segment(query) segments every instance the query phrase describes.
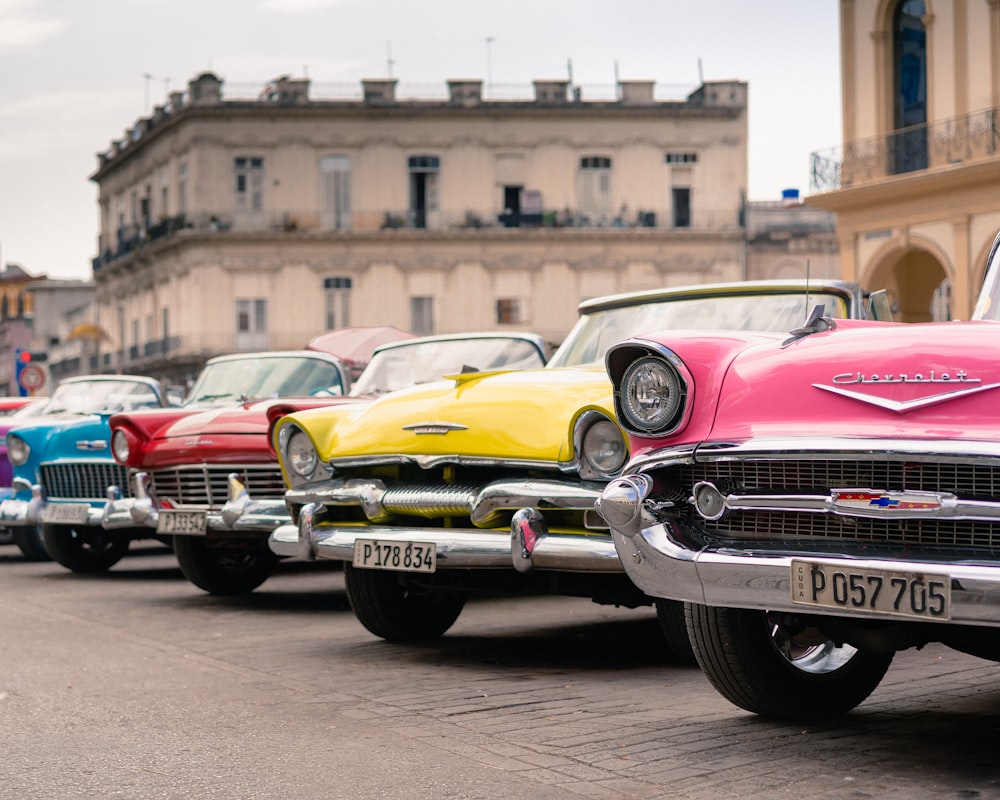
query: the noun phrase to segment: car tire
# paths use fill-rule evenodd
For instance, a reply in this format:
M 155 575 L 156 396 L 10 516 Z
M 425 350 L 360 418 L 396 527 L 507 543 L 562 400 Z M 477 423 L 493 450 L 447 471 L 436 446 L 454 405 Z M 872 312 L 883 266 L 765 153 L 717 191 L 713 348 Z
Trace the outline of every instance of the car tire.
M 42 538 L 46 549 L 55 561 L 74 572 L 81 573 L 97 573 L 106 571 L 123 558 L 129 548 L 130 538 L 119 533 L 111 533 L 99 527 L 42 524 Z
M 40 525 L 19 525 L 11 528 L 11 532 L 14 542 L 20 550 L 26 560 L 33 561 L 48 561 L 53 559 L 44 545 Z
M 697 661 L 691 643 L 687 627 L 684 602 L 660 598 L 655 600 L 655 608 L 660 629 L 664 638 L 668 657 L 672 662 L 687 666 L 697 666 Z
M 764 611 L 685 604 L 688 628 L 696 658 L 706 677 L 723 696 L 738 707 L 762 716 L 796 720 L 821 720 L 845 714 L 862 702 L 876 689 L 891 663 L 894 653 L 869 653 L 856 650 L 848 645 L 837 647 L 813 630 L 798 632 L 794 635 L 770 623 Z
M 262 584 L 274 571 L 279 558 L 266 547 L 252 548 L 248 546 L 237 547 L 214 546 L 204 539 L 191 536 L 174 536 L 173 548 L 182 572 L 189 581 L 199 588 L 213 595 L 237 595 L 251 592 Z
M 436 638 L 443 634 L 454 624 L 466 603 L 463 595 L 410 588 L 402 584 L 398 572 L 356 568 L 350 564 L 345 564 L 344 569 L 348 600 L 357 618 L 369 632 L 390 642 L 413 642 Z

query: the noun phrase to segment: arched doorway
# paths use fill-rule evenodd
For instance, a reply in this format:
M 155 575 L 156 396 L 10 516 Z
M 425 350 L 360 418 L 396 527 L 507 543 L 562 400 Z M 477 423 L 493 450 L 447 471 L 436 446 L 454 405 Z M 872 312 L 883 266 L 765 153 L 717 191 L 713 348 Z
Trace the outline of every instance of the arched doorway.
M 874 260 L 862 285 L 872 290 L 887 289 L 895 321 L 912 322 L 943 321 L 951 318 L 950 287 L 949 273 L 945 265 L 929 250 L 909 246 L 892 249 Z

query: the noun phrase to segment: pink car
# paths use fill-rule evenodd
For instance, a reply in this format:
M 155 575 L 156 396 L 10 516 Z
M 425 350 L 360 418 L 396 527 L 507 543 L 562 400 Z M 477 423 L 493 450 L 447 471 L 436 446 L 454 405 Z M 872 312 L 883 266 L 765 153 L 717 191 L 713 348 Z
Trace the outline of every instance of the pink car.
M 625 570 L 650 595 L 685 602 L 687 625 L 697 660 L 714 686 L 735 705 L 764 716 L 815 719 L 848 712 L 874 692 L 897 651 L 931 642 L 1000 662 L 1000 295 L 1000 236 L 990 254 L 986 281 L 974 321 L 906 325 L 815 317 L 805 327 L 785 335 L 675 331 L 634 337 L 613 347 L 604 361 L 615 388 L 617 418 L 629 435 L 633 460 L 605 489 L 596 508 L 610 525 Z

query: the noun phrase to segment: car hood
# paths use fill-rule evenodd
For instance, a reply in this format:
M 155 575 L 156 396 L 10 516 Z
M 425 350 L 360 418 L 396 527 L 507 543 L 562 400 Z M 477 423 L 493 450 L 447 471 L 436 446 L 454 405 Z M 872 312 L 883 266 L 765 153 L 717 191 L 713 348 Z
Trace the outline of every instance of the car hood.
M 13 431 L 31 447 L 30 461 L 77 460 L 110 459 L 109 439 L 110 433 L 107 416 L 98 415 L 53 416 L 42 423 L 38 421 L 16 426 Z
M 896 325 L 849 322 L 830 332 L 808 336 L 786 346 L 776 343 L 748 347 L 733 359 L 722 384 L 710 440 L 717 441 L 790 436 L 994 440 L 1000 439 L 996 408 L 1000 398 L 1000 338 L 1000 324 L 991 322 L 967 322 Z
M 588 368 L 554 368 L 506 372 L 474 373 L 394 392 L 357 408 L 330 408 L 297 413 L 286 417 L 281 426 L 293 421 L 310 435 L 322 460 L 329 461 L 385 455 L 432 456 L 454 455 L 509 460 L 564 462 L 573 457 L 572 429 L 575 419 L 586 410 L 595 408 L 614 420 L 611 384 L 600 367 Z
M 138 443 L 128 465 L 134 468 L 159 468 L 194 463 L 248 462 L 274 461 L 275 456 L 268 446 L 267 432 L 272 418 L 293 411 L 330 405 L 359 403 L 363 398 L 337 396 L 331 397 L 269 399 L 243 404 L 209 408 L 199 407 L 160 410 L 114 415 L 111 419 L 111 429 L 125 428 L 133 433 Z

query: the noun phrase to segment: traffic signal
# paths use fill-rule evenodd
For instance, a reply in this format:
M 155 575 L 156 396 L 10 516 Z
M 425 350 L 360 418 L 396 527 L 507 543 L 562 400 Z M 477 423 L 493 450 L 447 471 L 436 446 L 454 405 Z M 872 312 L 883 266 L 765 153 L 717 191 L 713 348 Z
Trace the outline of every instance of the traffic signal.
M 48 356 L 47 352 L 33 351 L 17 348 L 15 352 L 15 378 L 20 394 L 24 396 L 36 393 L 44 387 L 47 379 L 47 371 L 43 365 L 47 360 Z

